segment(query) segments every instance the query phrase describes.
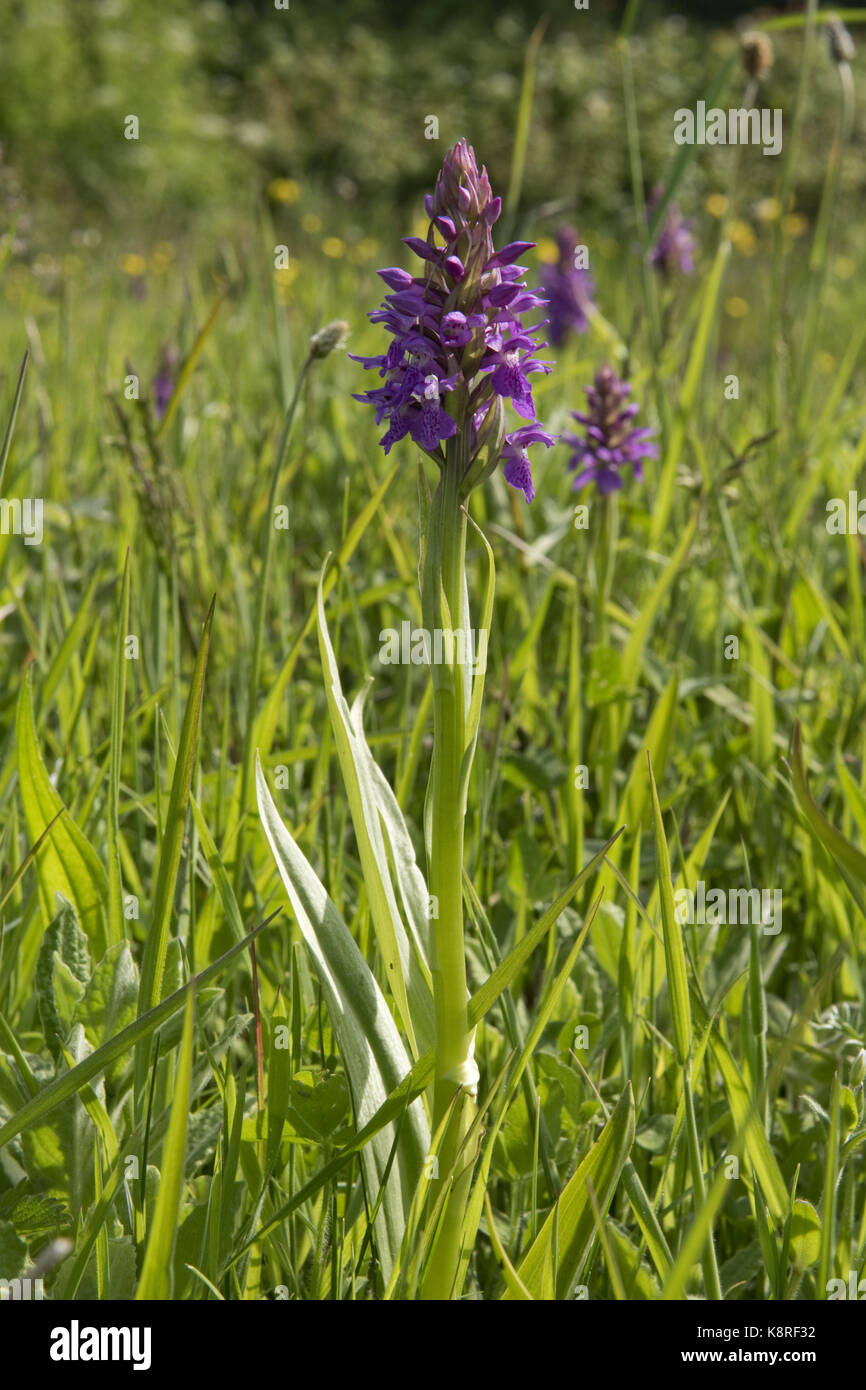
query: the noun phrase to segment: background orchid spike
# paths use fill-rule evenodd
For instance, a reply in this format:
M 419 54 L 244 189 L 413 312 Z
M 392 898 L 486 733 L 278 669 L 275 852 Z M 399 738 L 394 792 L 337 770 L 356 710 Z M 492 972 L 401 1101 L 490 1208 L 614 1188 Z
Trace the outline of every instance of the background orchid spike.
M 540 324 L 527 328 L 521 316 L 547 303 L 525 285 L 526 268 L 515 263 L 534 243 L 515 241 L 495 252 L 491 230 L 501 212 L 501 199 L 493 197 L 485 167 L 479 173 L 473 149 L 463 139 L 446 155 L 433 193 L 424 200 L 430 222 L 426 238 L 403 238 L 425 267 L 416 277 L 395 266 L 378 272 L 392 292 L 369 318 L 384 325 L 394 339 L 385 354 L 357 359 L 367 369 L 377 369 L 385 384 L 355 397 L 376 407 L 377 423 L 387 419 L 389 427 L 380 441 L 386 451 L 407 435 L 441 467 L 445 460 L 442 445 L 461 436 L 464 495 L 491 473 L 503 458 L 505 479 L 531 502 L 534 490 L 527 450 L 530 443 L 555 443 L 536 421 L 530 376 L 552 368 L 534 355 L 547 345 L 536 340 Z M 498 403 L 507 399 L 526 423 L 508 433 Z
M 542 293 L 547 297 L 550 328 L 549 333 L 551 343 L 556 347 L 564 342 L 569 332 L 583 333 L 589 326 L 586 311 L 591 302 L 594 291 L 594 281 L 588 269 L 574 264 L 579 241 L 572 226 L 564 226 L 557 233 L 558 260 L 545 267 L 541 285 Z
M 603 495 L 623 487 L 621 471 L 624 466 L 630 465 L 639 481 L 643 478 L 642 460 L 658 457 L 658 448 L 651 440 L 652 430 L 648 428 L 634 428 L 632 423 L 639 410 L 638 402 L 629 402 L 631 383 L 619 379 L 612 366 L 604 365 L 597 372 L 594 385 L 585 388 L 589 406 L 588 412 L 572 412 L 574 418 L 586 427 L 586 436 L 564 435 L 562 440 L 571 446 L 573 453 L 568 466 L 571 470 L 580 469 L 573 485 L 577 489 L 594 481 Z
M 670 203 L 662 227 L 655 244 L 649 252 L 650 263 L 663 273 L 669 275 L 678 270 L 681 274 L 692 274 L 695 269 L 695 260 L 698 244 L 692 233 L 692 221 L 683 217 L 677 203 Z M 655 209 L 663 195 L 664 190 L 662 184 L 656 184 L 647 205 L 647 220 L 651 223 Z

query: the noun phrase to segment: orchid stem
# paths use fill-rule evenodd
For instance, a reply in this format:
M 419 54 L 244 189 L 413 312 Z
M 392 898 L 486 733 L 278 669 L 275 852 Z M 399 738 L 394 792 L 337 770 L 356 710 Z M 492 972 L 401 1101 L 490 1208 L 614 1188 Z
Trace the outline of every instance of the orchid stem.
M 432 968 L 436 1028 L 433 1115 L 434 1131 L 445 1115 L 458 1089 L 463 1091 L 445 1133 L 438 1156 L 439 1170 L 443 1180 L 456 1161 L 474 1113 L 473 1031 L 469 1028 L 462 897 L 463 852 L 466 783 L 460 779 L 466 742 L 467 689 L 466 660 L 470 647 L 465 578 L 467 515 L 460 503 L 459 489 L 465 466 L 462 435 L 448 445 L 440 481 L 431 503 L 422 602 L 431 643 L 435 627 L 452 630 L 454 640 L 444 648 L 451 660 L 432 666 L 434 686 L 434 747 L 428 795 L 429 827 L 429 883 L 434 906 Z M 424 1299 L 451 1298 L 459 1261 L 463 1218 L 472 1168 L 468 1164 L 455 1180 L 443 1213 L 437 1242 L 421 1289 Z

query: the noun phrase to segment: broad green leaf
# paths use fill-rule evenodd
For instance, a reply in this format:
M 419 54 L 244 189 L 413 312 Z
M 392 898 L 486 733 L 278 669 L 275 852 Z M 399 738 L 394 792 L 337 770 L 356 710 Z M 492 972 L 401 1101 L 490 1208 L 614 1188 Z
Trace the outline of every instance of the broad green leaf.
M 94 970 L 76 1010 L 75 1021 L 83 1023 L 88 1041 L 95 1047 L 101 1046 L 133 1022 L 136 1016 L 139 982 L 138 972 L 128 942 L 122 941 L 110 947 Z M 118 1077 L 126 1064 L 125 1059 L 120 1059 L 106 1069 L 106 1077 L 110 1083 Z
M 817 1262 L 821 1247 L 821 1223 L 818 1213 L 813 1205 L 805 1199 L 797 1198 L 792 1205 L 790 1232 L 790 1247 L 794 1261 L 798 1268 L 803 1269 Z
M 744 1128 L 747 1151 L 759 1181 L 763 1195 L 774 1221 L 781 1227 L 787 1215 L 790 1204 L 786 1186 L 760 1117 L 754 1110 L 750 1090 L 729 1050 L 720 1037 L 714 1035 L 709 1042 L 723 1077 L 735 1126 Z
M 98 1048 L 72 1069 L 58 1077 L 24 1105 L 0 1127 L 0 1149 L 18 1134 L 35 1124 L 133 1048 L 174 1015 L 184 1005 L 191 987 L 201 988 L 220 973 L 276 917 L 275 912 L 211 965 L 188 981 L 172 994 Z
M 286 829 L 273 802 L 258 758 L 256 775 L 259 810 L 265 832 L 299 926 L 315 964 L 351 1087 L 357 1127 L 362 1128 L 385 1102 L 389 1093 L 409 1074 L 411 1065 L 382 993 L 348 929 L 320 881 Z M 386 1280 L 390 1278 L 402 1241 L 406 1220 L 431 1137 L 422 1103 L 418 1099 L 409 1106 L 397 1142 L 397 1157 L 386 1182 L 385 1175 L 395 1136 L 392 1125 L 385 1128 L 363 1149 L 361 1158 L 370 1199 L 384 1186 L 384 1194 L 376 1221 L 377 1245 Z
M 386 970 L 386 976 L 415 1056 L 433 1044 L 434 1035 L 432 983 L 428 959 L 429 932 L 428 897 L 425 880 L 416 862 L 414 848 L 396 799 L 372 756 L 364 735 L 362 715 L 367 686 L 349 709 L 344 696 L 324 610 L 323 584 L 328 561 L 320 574 L 317 599 L 319 645 L 332 728 L 354 828 L 375 932 Z M 391 864 L 394 868 L 400 902 L 392 881 Z
M 234 1263 L 253 1245 L 260 1240 L 325 1186 L 365 1144 L 406 1111 L 407 1107 L 426 1090 L 434 1076 L 434 1054 L 430 1049 L 417 1062 L 353 1140 L 312 1178 L 235 1252 L 230 1263 Z M 548 935 L 565 906 L 570 902 L 582 881 L 599 863 L 622 832 L 618 831 L 587 864 L 545 913 L 537 924 L 518 944 L 469 1001 L 468 1020 L 470 1028 L 477 1025 L 516 976 L 529 956 Z
M 27 1247 L 24 1241 L 20 1239 L 12 1222 L 0 1219 L 0 1268 L 3 1272 L 2 1278 L 8 1280 L 18 1278 L 23 1272 L 25 1265 L 27 1253 Z
M 73 905 L 58 895 L 59 910 L 43 936 L 35 971 L 36 1000 L 45 1041 L 55 1059 L 59 1059 L 63 1042 L 69 1033 L 76 1007 L 82 995 L 90 973 L 90 964 L 86 940 L 79 926 Z
M 31 699 L 31 679 L 29 671 L 20 691 L 16 719 L 16 734 L 19 787 L 29 837 L 34 843 L 53 819 L 54 825 L 36 860 L 36 871 L 44 917 L 47 922 L 55 916 L 57 892 L 75 906 L 81 926 L 95 955 L 102 956 L 107 946 L 106 926 L 107 882 L 103 868 L 95 852 L 78 826 L 67 813 L 61 798 L 51 782 L 37 746 Z
M 634 1138 L 635 1114 L 631 1087 L 628 1083 L 617 1105 L 596 1141 L 564 1189 L 518 1269 L 519 1278 L 533 1298 L 564 1298 L 580 1278 L 596 1234 L 596 1221 L 588 1190 L 591 1183 L 601 1217 L 607 1212 Z M 544 1289 L 545 1263 L 553 1259 L 554 1231 L 556 1235 L 553 1288 Z M 515 1296 L 508 1289 L 502 1298 L 507 1301 Z

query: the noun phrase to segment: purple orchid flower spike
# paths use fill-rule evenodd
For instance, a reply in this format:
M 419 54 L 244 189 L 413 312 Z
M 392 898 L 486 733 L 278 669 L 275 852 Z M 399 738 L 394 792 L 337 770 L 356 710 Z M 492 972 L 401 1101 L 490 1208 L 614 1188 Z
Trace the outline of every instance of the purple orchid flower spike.
M 671 203 L 668 207 L 657 241 L 649 253 L 649 262 L 667 276 L 678 270 L 681 274 L 692 274 L 695 269 L 695 255 L 699 245 L 691 230 L 692 220 L 683 218 L 677 203 Z M 657 184 L 654 188 L 647 206 L 647 218 L 650 223 L 663 194 L 663 185 Z
M 557 235 L 558 261 L 545 267 L 541 283 L 542 292 L 547 296 L 548 304 L 550 341 L 555 346 L 562 345 L 570 332 L 581 333 L 588 328 L 587 307 L 591 304 L 594 291 L 594 280 L 588 269 L 577 264 L 578 239 L 572 227 L 562 227 Z
M 651 440 L 653 430 L 646 428 L 635 428 L 632 423 L 639 410 L 639 404 L 629 401 L 632 385 L 619 379 L 613 368 L 605 364 L 597 372 L 594 385 L 585 388 L 589 406 L 588 412 L 572 412 L 574 418 L 585 427 L 585 436 L 564 435 L 562 440 L 572 448 L 572 456 L 568 466 L 571 471 L 579 470 L 573 484 L 575 490 L 595 481 L 601 493 L 606 495 L 623 487 L 622 468 L 630 466 L 639 482 L 643 477 L 643 460 L 658 458 L 658 448 Z
M 397 267 L 378 272 L 391 292 L 369 318 L 383 325 L 393 340 L 384 355 L 354 359 L 384 379 L 384 385 L 356 395 L 356 399 L 375 406 L 377 422 L 389 425 L 380 441 L 386 453 L 406 435 L 443 468 L 448 440 L 461 450 L 462 496 L 492 473 L 501 458 L 505 463 L 505 479 L 530 501 L 534 492 L 526 447 L 531 443 L 554 443 L 536 422 L 530 376 L 552 369 L 536 355 L 546 345 L 537 341 L 539 326 L 527 327 L 522 317 L 546 304 L 546 299 L 530 291 L 523 278 L 527 270 L 515 263 L 534 243 L 515 241 L 496 252 L 491 230 L 501 212 L 501 200 L 493 196 L 486 169 L 478 170 L 473 149 L 462 139 L 445 157 L 433 194 L 424 199 L 430 226 L 426 238 L 408 237 L 403 240 L 424 267 L 416 277 Z M 507 399 L 528 424 L 507 435 L 502 405 Z

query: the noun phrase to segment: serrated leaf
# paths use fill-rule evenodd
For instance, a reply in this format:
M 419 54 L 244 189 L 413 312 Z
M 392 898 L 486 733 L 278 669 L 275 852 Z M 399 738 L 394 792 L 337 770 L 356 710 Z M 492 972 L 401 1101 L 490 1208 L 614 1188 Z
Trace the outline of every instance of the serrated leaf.
M 71 1070 L 58 1076 L 0 1126 L 0 1149 L 19 1134 L 33 1126 L 106 1069 L 113 1062 L 129 1053 L 137 1043 L 147 1038 L 158 1027 L 174 1016 L 185 1003 L 189 992 L 213 979 L 235 959 L 277 914 L 275 912 L 216 961 L 184 984 L 181 988 L 99 1047 Z
M 138 972 L 128 943 L 124 941 L 111 946 L 96 967 L 75 1012 L 75 1020 L 82 1023 L 88 1038 L 94 1047 L 100 1046 L 118 1033 L 135 1019 L 139 986 Z M 127 1065 L 124 1059 L 107 1068 L 106 1075 L 110 1083 Z
M 20 1238 L 16 1231 L 15 1227 L 11 1221 L 0 1220 L 0 1279 L 11 1280 L 20 1276 L 24 1270 L 27 1253 L 27 1246 Z
M 78 924 L 74 906 L 58 893 L 58 911 L 45 931 L 36 964 L 35 979 L 37 1004 L 46 1044 L 56 1060 L 59 1056 L 62 1044 L 69 1032 L 90 971 L 90 962 L 86 939 Z

